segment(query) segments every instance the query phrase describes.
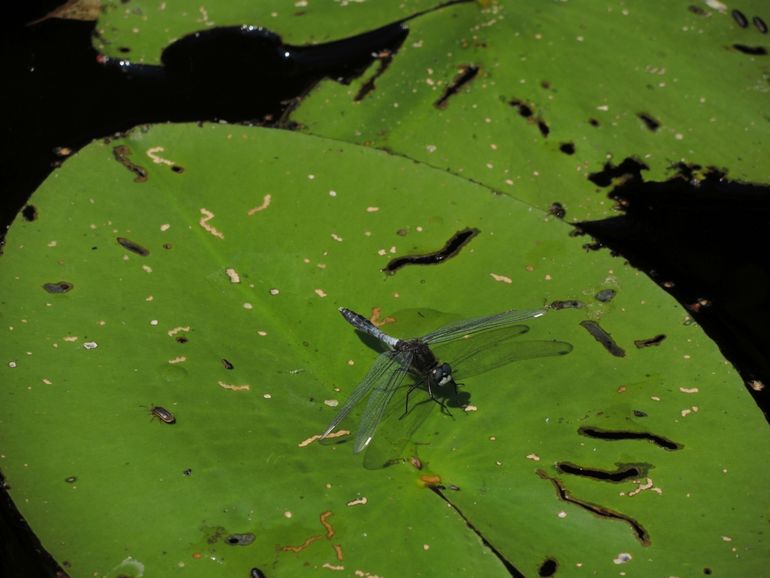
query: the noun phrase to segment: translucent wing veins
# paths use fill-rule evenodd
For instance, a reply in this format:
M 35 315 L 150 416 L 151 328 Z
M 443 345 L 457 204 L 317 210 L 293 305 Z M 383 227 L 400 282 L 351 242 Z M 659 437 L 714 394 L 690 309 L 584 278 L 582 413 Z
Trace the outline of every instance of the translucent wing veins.
M 381 353 L 362 381 L 355 389 L 324 432 L 321 437 L 324 438 L 335 429 L 355 406 L 375 387 L 377 383 L 385 378 L 394 364 L 398 364 L 399 353 L 392 351 Z
M 545 314 L 545 310 L 510 310 L 495 315 L 467 320 L 443 327 L 424 336 L 421 340 L 428 345 L 442 343 L 464 336 L 499 328 L 531 318 L 539 317 Z
M 360 421 L 359 427 L 357 431 L 354 446 L 354 452 L 360 452 L 370 443 L 389 403 L 394 393 L 402 383 L 408 373 L 408 368 L 411 363 L 413 355 L 410 351 L 398 353 L 395 358 L 400 366 L 394 369 L 385 383 L 381 385 L 377 384 L 373 387 L 369 400 Z

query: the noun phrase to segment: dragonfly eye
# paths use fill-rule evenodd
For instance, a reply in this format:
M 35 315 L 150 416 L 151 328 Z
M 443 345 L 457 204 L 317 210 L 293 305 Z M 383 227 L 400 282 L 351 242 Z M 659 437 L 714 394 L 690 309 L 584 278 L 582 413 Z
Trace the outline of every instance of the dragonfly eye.
M 444 363 L 437 367 L 433 371 L 433 377 L 436 383 L 440 386 L 444 386 L 453 381 L 452 371 L 450 366 L 448 363 Z

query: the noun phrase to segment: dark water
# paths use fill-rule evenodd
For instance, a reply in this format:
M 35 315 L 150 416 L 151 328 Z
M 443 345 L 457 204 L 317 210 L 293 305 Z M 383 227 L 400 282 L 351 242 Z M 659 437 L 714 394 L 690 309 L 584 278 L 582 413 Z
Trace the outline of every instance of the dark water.
M 770 336 L 767 329 L 770 324 L 770 262 L 765 251 L 770 244 L 770 186 L 732 181 L 724 170 L 688 165 L 675 165 L 671 178 L 663 182 L 649 182 L 644 179 L 645 166 L 632 158 L 615 167 L 609 166 L 590 177 L 623 208 L 622 216 L 578 224 L 579 228 L 644 272 L 688 309 L 690 314 L 718 345 L 726 358 L 733 363 L 747 384 L 747 389 L 768 418 L 770 405 L 768 388 L 757 391 L 755 381 L 770 386 Z M 612 188 L 606 185 L 604 179 L 608 173 L 626 175 L 625 183 Z
M 201 35 L 180 40 L 165 50 L 162 67 L 123 65 L 115 61 L 105 61 L 91 48 L 92 22 L 49 20 L 25 26 L 51 8 L 32 3 L 25 6 L 26 13 L 8 20 L 1 42 L 5 82 L 2 131 L 0 227 L 2 234 L 33 192 L 70 151 L 75 152 L 93 140 L 145 123 L 214 120 L 291 128 L 284 120 L 285 113 L 323 76 L 347 81 L 361 73 L 377 54 L 394 54 L 409 31 L 400 22 L 348 40 L 308 48 L 282 45 L 280 38 L 264 30 L 235 28 L 209 30 Z M 580 224 L 588 249 L 609 248 L 643 271 L 685 306 L 746 380 L 770 384 L 770 336 L 770 260 L 766 254 L 770 243 L 770 189 L 767 185 L 733 182 L 725 171 L 691 166 L 676 166 L 669 181 L 658 183 L 645 181 L 643 164 L 632 158 L 617 166 L 597 167 L 592 179 L 599 190 L 617 200 L 623 210 L 618 217 Z M 3 576 L 54 576 L 63 571 L 47 555 L 21 519 L 5 491 L 0 491 L 0 570 Z M 759 391 L 747 386 L 747 391 L 768 416 L 768 389 Z M 614 189 L 609 185 L 613 175 L 628 175 L 625 184 Z M 658 121 L 647 113 L 643 120 L 650 130 L 656 130 Z M 34 211 L 27 207 L 24 218 L 34 218 Z M 390 60 L 380 60 L 383 71 Z

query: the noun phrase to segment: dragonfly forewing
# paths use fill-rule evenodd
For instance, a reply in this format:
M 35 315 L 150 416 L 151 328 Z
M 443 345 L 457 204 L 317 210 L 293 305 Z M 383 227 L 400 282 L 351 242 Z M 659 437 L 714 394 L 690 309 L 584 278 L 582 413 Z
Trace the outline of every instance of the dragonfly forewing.
M 443 327 L 424 336 L 421 340 L 427 344 L 437 344 L 447 342 L 457 338 L 504 327 L 528 319 L 539 317 L 545 314 L 545 310 L 540 309 L 536 310 L 510 310 L 495 315 L 467 320 Z
M 512 339 L 516 335 L 510 335 L 485 347 L 481 347 L 462 356 L 457 358 L 453 365 L 454 373 L 458 379 L 463 380 L 507 365 L 514 362 L 525 360 L 559 356 L 568 354 L 573 348 L 571 344 L 560 341 L 537 340 L 517 341 Z
M 329 435 L 347 416 L 354 407 L 370 392 L 376 392 L 379 384 L 388 384 L 394 376 L 402 376 L 407 372 L 400 370 L 404 368 L 408 369 L 411 362 L 411 356 L 408 352 L 386 351 L 377 358 L 369 371 L 361 382 L 356 387 L 353 392 L 321 436 L 322 439 Z M 378 424 L 374 423 L 375 429 Z
M 379 355 L 375 362 L 359 385 L 355 389 L 322 435 L 322 438 L 325 437 L 335 429 L 355 406 L 369 393 L 373 386 L 392 370 L 394 365 L 398 365 L 398 353 L 393 351 L 388 351 Z
M 393 395 L 403 382 L 408 373 L 408 368 L 412 358 L 412 352 L 402 352 L 396 355 L 399 366 L 388 377 L 382 376 L 379 382 L 374 384 L 369 400 L 360 421 L 354 444 L 354 452 L 359 452 L 366 448 L 371 441 Z
M 469 360 L 492 348 L 509 346 L 516 347 L 512 342 L 513 338 L 529 333 L 529 325 L 511 325 L 494 330 L 473 335 L 468 339 L 460 339 L 433 345 L 434 352 L 442 359 L 450 360 L 452 368 L 456 370 Z

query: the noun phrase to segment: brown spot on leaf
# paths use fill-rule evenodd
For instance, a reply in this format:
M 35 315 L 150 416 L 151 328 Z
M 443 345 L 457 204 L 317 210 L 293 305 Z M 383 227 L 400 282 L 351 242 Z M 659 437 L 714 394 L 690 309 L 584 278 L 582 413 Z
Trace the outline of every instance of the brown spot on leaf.
M 140 183 L 146 181 L 148 177 L 148 174 L 146 169 L 137 164 L 132 162 L 129 157 L 132 153 L 131 149 L 125 145 L 118 145 L 113 148 L 113 154 L 115 159 L 130 171 L 135 174 L 134 182 Z

